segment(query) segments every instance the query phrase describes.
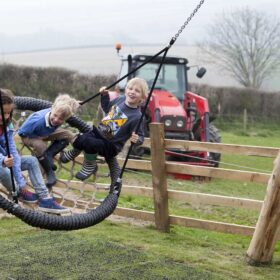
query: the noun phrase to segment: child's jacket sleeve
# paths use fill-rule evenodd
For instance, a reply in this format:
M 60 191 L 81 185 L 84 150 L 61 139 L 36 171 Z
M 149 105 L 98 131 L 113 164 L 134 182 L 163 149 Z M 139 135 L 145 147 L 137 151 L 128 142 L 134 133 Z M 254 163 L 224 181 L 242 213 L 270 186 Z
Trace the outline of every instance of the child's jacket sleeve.
M 26 182 L 22 174 L 21 169 L 21 159 L 19 154 L 18 154 L 14 140 L 14 134 L 13 136 L 14 131 L 13 126 L 11 123 L 7 128 L 7 133 L 10 155 L 13 156 L 14 162 L 14 163 L 13 167 L 12 167 L 15 180 L 17 184 L 20 188 L 25 186 Z M 3 167 L 3 163 L 4 159 L 8 154 L 7 155 L 6 142 L 4 136 L 4 135 L 1 136 L 0 151 L 0 162 Z

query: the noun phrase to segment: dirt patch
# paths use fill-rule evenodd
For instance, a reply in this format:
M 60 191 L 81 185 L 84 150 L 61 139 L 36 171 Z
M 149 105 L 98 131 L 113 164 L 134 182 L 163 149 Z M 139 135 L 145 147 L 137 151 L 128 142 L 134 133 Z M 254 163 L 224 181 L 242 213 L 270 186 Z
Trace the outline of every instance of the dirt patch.
M 128 223 L 132 225 L 140 226 L 144 227 L 152 225 L 154 225 L 154 223 L 147 221 L 145 221 L 133 218 L 119 216 L 115 215 L 112 215 L 108 217 L 107 220 L 118 223 Z

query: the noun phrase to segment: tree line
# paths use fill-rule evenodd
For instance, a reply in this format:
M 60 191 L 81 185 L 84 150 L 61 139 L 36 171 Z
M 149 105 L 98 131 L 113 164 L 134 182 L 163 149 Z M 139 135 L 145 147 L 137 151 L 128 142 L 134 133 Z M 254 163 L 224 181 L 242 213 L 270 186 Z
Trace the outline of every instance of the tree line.
M 101 86 L 108 85 L 116 80 L 116 76 L 112 75 L 107 76 L 101 75 L 90 76 L 88 75 L 82 75 L 77 72 L 62 68 L 50 67 L 46 68 L 40 67 L 34 67 L 18 66 L 10 64 L 2 64 L 0 67 L 0 88 L 10 88 L 16 96 L 26 96 L 51 101 L 52 103 L 59 93 L 67 93 L 77 99 L 82 101 L 98 92 Z M 82 109 L 83 114 L 95 114 L 99 102 L 99 98 L 95 98 L 95 99 L 85 104 Z

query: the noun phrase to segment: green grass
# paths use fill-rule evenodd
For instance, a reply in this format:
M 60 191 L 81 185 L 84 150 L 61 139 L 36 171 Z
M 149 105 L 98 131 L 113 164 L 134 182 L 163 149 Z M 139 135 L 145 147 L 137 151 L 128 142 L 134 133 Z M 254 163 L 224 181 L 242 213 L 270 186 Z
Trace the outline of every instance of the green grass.
M 280 263 L 280 242 L 276 244 L 272 265 L 265 267 L 256 267 L 248 266 L 244 260 L 251 238 L 239 235 L 225 234 L 202 230 L 176 226 L 172 226 L 170 233 L 160 233 L 152 226 L 135 225 L 127 223 L 119 223 L 112 221 L 105 221 L 93 227 L 81 230 L 69 232 L 51 232 L 30 227 L 15 219 L 2 219 L 0 223 L 0 253 L 2 257 L 0 263 L 0 280 L 5 279 L 245 279 L 254 280 L 279 279 Z M 170 175 L 167 180 L 169 189 L 257 199 L 261 200 L 265 197 L 266 185 L 221 179 L 212 179 L 208 181 L 194 181 L 176 180 Z M 209 205 L 193 205 L 180 201 L 169 200 L 169 214 L 253 226 L 255 225 L 259 215 L 258 211 Z M 258 127 L 251 127 L 245 134 L 238 126 L 231 131 L 225 130 L 221 131 L 223 143 L 263 146 L 280 147 L 280 131 L 273 125 L 269 127 L 259 125 Z M 270 173 L 273 166 L 273 159 L 262 157 L 252 157 L 239 155 L 223 154 L 221 167 L 246 170 L 256 169 Z M 119 206 L 128 207 L 141 210 L 153 211 L 153 200 L 148 198 L 121 194 L 119 201 Z M 151 173 L 146 172 L 139 172 L 131 171 L 124 174 L 123 184 L 152 187 Z M 101 183 L 111 183 L 108 178 L 98 176 L 97 181 Z M 107 167 L 100 167 L 99 174 L 107 174 Z M 105 197 L 107 192 L 96 193 L 97 197 Z M 66 177 L 70 175 L 62 170 L 60 176 Z
M 126 223 L 116 223 L 105 221 L 93 227 L 81 230 L 69 232 L 54 232 L 32 228 L 15 219 L 5 219 L 0 221 L 1 255 L 0 265 L 1 273 L 0 279 L 113 279 L 218 279 L 278 279 L 280 264 L 280 250 L 278 242 L 274 255 L 274 264 L 269 267 L 250 267 L 244 261 L 246 250 L 249 246 L 250 238 L 238 235 L 222 234 L 201 230 L 178 227 L 172 227 L 170 233 L 162 233 L 157 231 L 151 226 L 136 226 Z

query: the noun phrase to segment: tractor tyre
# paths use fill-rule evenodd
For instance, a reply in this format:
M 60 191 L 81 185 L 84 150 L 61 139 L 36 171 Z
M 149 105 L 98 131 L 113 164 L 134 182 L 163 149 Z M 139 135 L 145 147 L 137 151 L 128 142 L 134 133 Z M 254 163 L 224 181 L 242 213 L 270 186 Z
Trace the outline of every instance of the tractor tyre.
M 209 127 L 209 137 L 210 142 L 215 143 L 221 143 L 221 137 L 218 129 L 212 124 L 210 124 Z M 213 162 L 214 166 L 214 167 L 218 167 L 221 159 L 221 155 L 220 153 L 216 153 L 210 152 L 209 155 L 209 159 L 215 161 Z

